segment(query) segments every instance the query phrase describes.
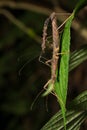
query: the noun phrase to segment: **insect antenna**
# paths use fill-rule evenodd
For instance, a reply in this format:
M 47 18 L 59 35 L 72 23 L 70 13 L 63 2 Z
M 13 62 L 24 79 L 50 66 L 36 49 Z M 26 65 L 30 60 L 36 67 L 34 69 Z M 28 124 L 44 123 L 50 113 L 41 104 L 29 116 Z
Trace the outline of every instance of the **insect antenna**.
M 31 61 L 29 59 L 21 68 L 18 73 L 19 77 L 20 76 L 22 71 L 26 65 Z
M 43 88 L 37 95 L 34 100 L 32 104 L 31 105 L 30 110 L 32 110 L 35 103 L 44 90 Z

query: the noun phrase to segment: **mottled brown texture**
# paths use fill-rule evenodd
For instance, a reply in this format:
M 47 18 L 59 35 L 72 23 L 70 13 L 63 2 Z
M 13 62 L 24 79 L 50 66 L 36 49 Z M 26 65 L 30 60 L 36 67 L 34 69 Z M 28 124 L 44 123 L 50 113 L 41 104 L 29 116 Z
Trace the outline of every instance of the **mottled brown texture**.
M 58 58 L 59 46 L 59 34 L 57 28 L 58 28 L 57 25 L 57 20 L 55 12 L 54 11 L 51 15 L 52 24 L 52 28 L 53 42 L 53 54 L 52 59 L 51 63 L 52 61 L 51 65 L 52 69 L 51 67 L 52 71 L 51 78 L 53 85 L 56 79 L 56 72 L 57 68 L 58 64 L 57 66 L 58 62 Z
M 51 64 L 51 77 L 50 82 L 51 80 L 52 84 L 54 84 L 56 79 L 56 72 L 58 64 L 58 59 L 59 45 L 59 35 L 58 31 L 56 14 L 54 11 L 50 16 L 51 17 L 47 18 L 44 24 L 43 32 L 43 36 L 42 49 L 42 53 L 46 52 L 45 51 L 46 45 L 47 31 L 48 26 L 50 19 L 52 23 L 52 32 L 53 44 L 52 42 L 53 46 L 52 45 L 53 48 L 52 59 L 50 60 Z M 46 87 L 47 86 L 49 82 L 44 86 Z M 47 63 L 49 62 L 48 60 Z

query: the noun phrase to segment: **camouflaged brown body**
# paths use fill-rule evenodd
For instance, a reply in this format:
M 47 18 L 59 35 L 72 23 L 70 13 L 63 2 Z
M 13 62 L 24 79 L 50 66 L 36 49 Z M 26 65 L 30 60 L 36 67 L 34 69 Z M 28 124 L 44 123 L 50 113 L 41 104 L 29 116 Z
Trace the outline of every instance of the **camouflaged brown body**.
M 51 80 L 52 84 L 54 84 L 56 79 L 56 73 L 58 61 L 58 57 L 59 47 L 59 34 L 57 28 L 58 28 L 57 25 L 57 20 L 55 12 L 54 12 L 49 16 L 51 17 L 47 18 L 44 24 L 43 35 L 42 52 L 43 50 L 43 53 L 46 47 L 46 43 L 47 29 L 50 18 L 52 22 L 52 30 L 53 44 L 53 52 L 51 62 Z
M 51 72 L 52 70 L 51 75 L 51 81 L 54 85 L 56 78 L 56 72 L 58 63 L 58 59 L 59 45 L 59 34 L 57 28 L 57 20 L 55 12 L 53 12 L 51 16 L 52 24 L 52 29 L 53 43 L 53 52 L 51 66 L 52 68 Z

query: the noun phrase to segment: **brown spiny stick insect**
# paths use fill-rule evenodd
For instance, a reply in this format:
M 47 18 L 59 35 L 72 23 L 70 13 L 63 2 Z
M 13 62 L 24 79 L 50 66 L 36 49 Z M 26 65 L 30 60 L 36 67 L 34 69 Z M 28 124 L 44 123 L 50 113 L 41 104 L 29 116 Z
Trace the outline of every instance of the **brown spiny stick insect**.
M 45 53 L 46 44 L 47 30 L 49 21 L 51 20 L 52 26 L 52 37 L 53 41 L 52 45 L 53 43 L 52 48 L 53 46 L 52 50 L 53 48 L 52 59 L 47 61 L 46 62 L 46 63 L 50 62 L 51 64 L 51 79 L 44 85 L 44 89 L 46 89 L 46 92 L 43 94 L 46 95 L 50 93 L 52 93 L 53 89 L 54 89 L 54 85 L 56 80 L 56 72 L 58 65 L 58 60 L 59 56 L 58 58 L 59 53 L 58 55 L 59 49 L 59 43 L 60 39 L 59 41 L 59 35 L 58 31 L 56 14 L 54 11 L 50 16 L 51 17 L 47 18 L 44 24 L 43 32 L 43 36 L 42 49 L 42 53 Z M 48 86 L 49 86 L 47 90 L 46 87 Z
M 56 13 L 54 12 L 45 20 L 43 30 L 43 36 L 42 47 L 41 45 L 42 50 L 41 55 L 39 57 L 39 61 L 40 61 L 43 63 L 48 65 L 49 67 L 50 65 L 48 63 L 50 62 L 51 63 L 51 77 L 48 81 L 44 86 L 44 89 L 47 91 L 42 95 L 44 96 L 49 95 L 47 94 L 52 93 L 55 97 L 56 95 L 54 91 L 54 87 L 56 80 L 57 77 L 55 76 L 57 76 L 56 73 L 58 65 L 58 60 L 60 52 L 59 54 L 60 44 L 59 33 L 58 29 L 59 30 L 65 23 L 68 19 L 68 17 L 58 28 L 57 25 L 57 20 Z M 52 42 L 53 40 L 52 45 L 52 58 L 51 60 L 47 60 L 45 63 L 42 61 L 41 60 L 43 52 L 44 54 L 45 52 L 46 47 L 47 33 L 48 25 L 50 20 L 51 20 L 52 26 Z M 35 102 L 39 96 L 43 91 L 43 89 L 36 97 L 34 101 L 31 106 L 31 110 Z M 42 57 L 45 59 L 47 58 Z M 49 86 L 48 87 L 48 88 L 45 87 Z

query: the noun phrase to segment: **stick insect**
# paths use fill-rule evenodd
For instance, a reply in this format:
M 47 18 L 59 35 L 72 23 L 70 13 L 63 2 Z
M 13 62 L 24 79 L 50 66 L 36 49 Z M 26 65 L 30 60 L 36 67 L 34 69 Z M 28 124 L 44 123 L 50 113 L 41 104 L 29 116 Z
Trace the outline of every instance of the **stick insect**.
M 46 62 L 47 65 L 50 61 L 51 65 L 51 79 L 44 85 L 44 89 L 46 89 L 47 90 L 44 94 L 44 96 L 48 94 L 53 91 L 55 82 L 56 80 L 56 72 L 58 65 L 59 51 L 59 40 L 60 42 L 59 37 L 59 33 L 57 29 L 58 28 L 57 25 L 57 20 L 56 13 L 54 12 L 49 16 L 51 17 L 47 18 L 44 24 L 43 33 L 43 40 L 41 48 L 42 46 L 42 53 L 45 53 L 46 44 L 47 30 L 49 21 L 51 20 L 52 24 L 52 31 L 53 45 L 52 50 L 53 48 L 52 59 L 47 61 Z M 48 89 L 45 88 L 48 86 L 49 86 Z M 41 57 L 40 55 L 39 59 L 39 61 Z M 54 92 L 53 94 L 55 95 Z
M 57 19 L 56 14 L 54 11 L 45 21 L 43 29 L 43 39 L 41 47 L 42 49 L 41 55 L 39 57 L 39 61 L 47 65 L 50 66 L 48 63 L 50 62 L 51 64 L 51 77 L 48 81 L 44 86 L 44 88 L 36 97 L 34 101 L 31 106 L 31 110 L 33 106 L 38 97 L 39 97 L 44 90 L 45 88 L 46 92 L 42 95 L 44 96 L 49 95 L 47 94 L 52 93 L 55 97 L 56 95 L 54 91 L 54 87 L 56 80 L 57 76 L 56 73 L 58 65 L 59 54 L 60 54 L 59 52 L 60 46 L 59 31 L 58 31 L 65 23 L 69 18 L 69 16 L 58 28 L 57 25 Z M 52 54 L 52 58 L 51 60 L 47 60 L 46 63 L 45 63 L 42 61 L 41 60 L 43 52 L 44 54 L 45 52 L 46 47 L 47 33 L 48 25 L 50 20 L 51 20 L 52 26 L 52 37 L 53 41 L 52 46 L 53 51 Z M 44 58 L 45 60 L 47 59 L 45 58 Z M 47 87 L 48 85 L 48 89 Z

